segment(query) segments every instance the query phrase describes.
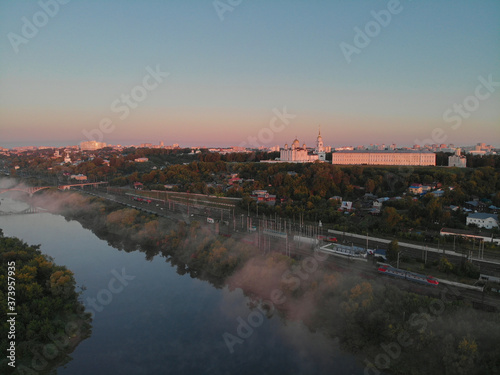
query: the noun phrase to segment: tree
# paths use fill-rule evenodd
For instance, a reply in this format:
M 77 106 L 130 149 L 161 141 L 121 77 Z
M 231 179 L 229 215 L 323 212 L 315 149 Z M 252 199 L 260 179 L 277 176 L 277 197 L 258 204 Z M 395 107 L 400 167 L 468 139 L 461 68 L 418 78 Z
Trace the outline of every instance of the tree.
M 382 221 L 385 227 L 389 230 L 393 230 L 396 226 L 396 225 L 400 223 L 403 218 L 402 217 L 397 211 L 395 208 L 391 207 L 386 207 L 383 212 L 382 217 Z
M 446 257 L 442 257 L 439 262 L 438 269 L 442 272 L 448 273 L 447 274 L 453 270 L 453 265 Z
M 397 259 L 400 251 L 400 249 L 398 241 L 395 239 L 389 243 L 387 251 L 387 256 L 388 260 L 393 261 Z

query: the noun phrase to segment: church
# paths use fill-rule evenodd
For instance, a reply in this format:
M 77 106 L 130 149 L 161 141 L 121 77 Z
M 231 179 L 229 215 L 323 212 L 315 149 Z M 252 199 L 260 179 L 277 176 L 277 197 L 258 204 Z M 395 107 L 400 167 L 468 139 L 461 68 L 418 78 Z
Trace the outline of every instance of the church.
M 305 142 L 301 147 L 298 139 L 295 139 L 290 147 L 286 143 L 284 148 L 280 149 L 280 155 L 279 162 L 302 163 L 308 163 L 316 161 L 324 162 L 326 159 L 326 153 L 329 148 L 325 148 L 323 144 L 323 140 L 320 131 L 319 132 L 316 143 L 315 149 L 310 153 L 307 148 Z

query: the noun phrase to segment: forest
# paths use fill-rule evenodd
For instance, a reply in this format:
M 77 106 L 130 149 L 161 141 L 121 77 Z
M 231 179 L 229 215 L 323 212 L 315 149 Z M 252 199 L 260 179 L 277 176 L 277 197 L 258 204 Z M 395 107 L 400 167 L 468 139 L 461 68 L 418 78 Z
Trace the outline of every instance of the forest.
M 5 237 L 0 228 L 0 307 L 0 313 L 3 318 L 0 326 L 1 338 L 0 351 L 8 354 L 13 342 L 15 348 L 14 363 L 19 374 L 31 374 L 39 372 L 46 372 L 69 361 L 69 355 L 79 343 L 90 335 L 91 325 L 90 315 L 84 312 L 84 306 L 79 300 L 79 292 L 77 292 L 73 273 L 65 267 L 54 264 L 53 260 L 39 250 L 40 245 L 31 246 L 14 237 Z M 0 362 L 0 370 L 4 374 L 13 372 L 12 359 L 2 355 Z M 11 325 L 5 317 L 14 318 L 15 324 Z M 14 312 L 18 315 L 7 315 Z

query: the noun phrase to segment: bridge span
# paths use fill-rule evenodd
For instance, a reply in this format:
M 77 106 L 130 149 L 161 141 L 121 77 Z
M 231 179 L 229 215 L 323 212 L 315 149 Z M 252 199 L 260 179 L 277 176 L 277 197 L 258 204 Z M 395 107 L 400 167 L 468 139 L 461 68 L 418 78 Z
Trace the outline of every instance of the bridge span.
M 68 184 L 53 186 L 38 186 L 34 187 L 28 186 L 17 186 L 9 188 L 0 189 L 0 194 L 11 191 L 17 191 L 27 193 L 31 197 L 37 192 L 42 190 L 56 187 L 57 189 L 62 190 L 68 190 L 74 187 L 79 187 L 83 188 L 85 186 L 96 186 L 109 183 L 107 182 L 90 182 L 86 183 L 72 184 Z

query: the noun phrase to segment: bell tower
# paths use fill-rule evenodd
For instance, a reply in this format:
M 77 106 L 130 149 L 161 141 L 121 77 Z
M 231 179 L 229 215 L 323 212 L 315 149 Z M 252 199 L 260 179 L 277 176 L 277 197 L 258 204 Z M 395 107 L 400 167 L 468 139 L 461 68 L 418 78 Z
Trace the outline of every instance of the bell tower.
M 317 139 L 316 149 L 316 153 L 324 152 L 324 148 L 323 141 L 321 134 L 320 128 L 319 126 L 319 131 Z

